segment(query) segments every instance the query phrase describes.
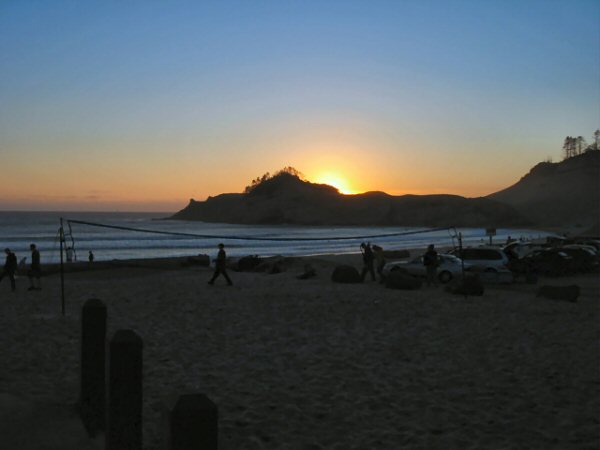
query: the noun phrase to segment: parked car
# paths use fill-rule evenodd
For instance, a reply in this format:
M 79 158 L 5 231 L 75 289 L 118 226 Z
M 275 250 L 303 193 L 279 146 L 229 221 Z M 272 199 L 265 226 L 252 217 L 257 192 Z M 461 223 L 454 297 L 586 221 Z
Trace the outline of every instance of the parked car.
M 578 244 L 568 244 L 560 247 L 560 248 L 565 249 L 581 249 L 585 251 L 594 257 L 598 254 L 598 250 L 594 246 L 590 245 Z
M 587 272 L 595 270 L 599 265 L 599 260 L 597 256 L 597 252 L 591 247 L 572 245 L 566 245 L 556 249 L 572 258 L 570 268 L 572 271 L 577 273 L 582 272 Z
M 598 239 L 593 239 L 589 238 L 585 239 L 580 238 L 578 239 L 574 239 L 570 241 L 569 240 L 570 244 L 584 245 L 588 246 L 592 246 L 597 250 L 595 251 L 600 251 L 600 240 Z
M 524 242 L 516 241 L 509 244 L 505 245 L 502 249 L 507 256 L 511 259 L 520 259 L 535 251 L 536 250 L 540 250 L 547 247 L 547 245 L 538 243 L 528 242 Z
M 441 283 L 446 283 L 453 279 L 456 276 L 460 275 L 462 270 L 462 263 L 459 257 L 448 254 L 439 254 L 438 257 L 439 261 L 439 265 L 437 269 L 438 278 Z M 423 264 L 423 257 L 421 256 L 410 261 L 396 261 L 385 264 L 383 271 L 384 276 L 385 276 L 394 271 L 402 271 L 414 276 L 425 277 L 426 275 L 426 268 Z M 470 264 L 465 262 L 465 270 L 470 269 Z
M 511 270 L 520 273 L 532 273 L 550 276 L 558 276 L 572 273 L 574 268 L 573 257 L 558 248 L 549 248 L 542 250 L 537 250 L 523 258 L 511 262 Z
M 483 271 L 492 272 L 504 271 L 507 268 L 509 260 L 508 256 L 500 248 L 488 246 L 482 246 L 480 247 L 471 247 L 463 248 L 461 255 L 461 250 L 457 248 L 450 251 L 449 253 L 463 259 L 464 261 L 472 266 L 477 266 L 481 267 Z

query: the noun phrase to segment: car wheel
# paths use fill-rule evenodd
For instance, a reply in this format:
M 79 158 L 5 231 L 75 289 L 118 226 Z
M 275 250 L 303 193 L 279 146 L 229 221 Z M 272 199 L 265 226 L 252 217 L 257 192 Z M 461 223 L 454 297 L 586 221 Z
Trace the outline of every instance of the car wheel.
M 447 283 L 452 280 L 452 275 L 451 273 L 447 271 L 442 271 L 438 276 L 439 279 L 441 283 Z

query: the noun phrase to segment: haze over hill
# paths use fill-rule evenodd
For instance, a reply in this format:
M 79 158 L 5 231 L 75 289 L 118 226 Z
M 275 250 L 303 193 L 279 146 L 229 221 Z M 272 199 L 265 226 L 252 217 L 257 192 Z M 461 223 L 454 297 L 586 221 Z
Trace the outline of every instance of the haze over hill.
M 489 195 L 487 198 L 499 201 L 513 207 L 535 224 L 541 226 L 578 226 L 591 227 L 598 223 L 600 215 L 600 151 L 592 150 L 557 163 L 545 162 L 539 163 L 515 184 L 505 189 Z

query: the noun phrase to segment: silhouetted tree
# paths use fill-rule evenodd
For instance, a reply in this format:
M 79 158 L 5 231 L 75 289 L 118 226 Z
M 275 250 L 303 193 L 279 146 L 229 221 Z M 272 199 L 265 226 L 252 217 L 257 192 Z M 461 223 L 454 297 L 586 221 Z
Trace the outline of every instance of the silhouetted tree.
M 576 139 L 571 136 L 566 136 L 563 145 L 564 156 L 564 160 L 572 157 L 575 156 L 576 148 Z
M 299 171 L 293 167 L 291 166 L 287 166 L 277 172 L 276 172 L 274 176 L 276 176 L 284 173 L 289 174 L 296 177 L 300 179 L 304 179 L 304 175 Z
M 578 136 L 575 140 L 576 150 L 576 154 L 578 155 L 582 154 L 586 146 L 586 142 L 584 138 L 582 136 Z
M 263 175 L 252 180 L 250 185 L 246 186 L 243 193 L 249 193 L 256 187 L 266 181 L 282 174 L 288 174 L 296 177 L 301 179 L 305 179 L 302 173 L 293 167 L 288 166 L 278 171 L 272 176 L 268 171 Z

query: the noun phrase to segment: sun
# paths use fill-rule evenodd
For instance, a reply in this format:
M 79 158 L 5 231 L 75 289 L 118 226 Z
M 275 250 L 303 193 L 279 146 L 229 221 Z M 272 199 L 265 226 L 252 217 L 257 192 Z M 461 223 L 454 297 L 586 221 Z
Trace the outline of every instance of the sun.
M 326 184 L 335 187 L 341 193 L 347 195 L 356 193 L 350 186 L 347 180 L 340 176 L 336 174 L 328 172 L 329 173 L 323 173 L 319 175 L 315 178 L 315 182 L 321 184 Z

